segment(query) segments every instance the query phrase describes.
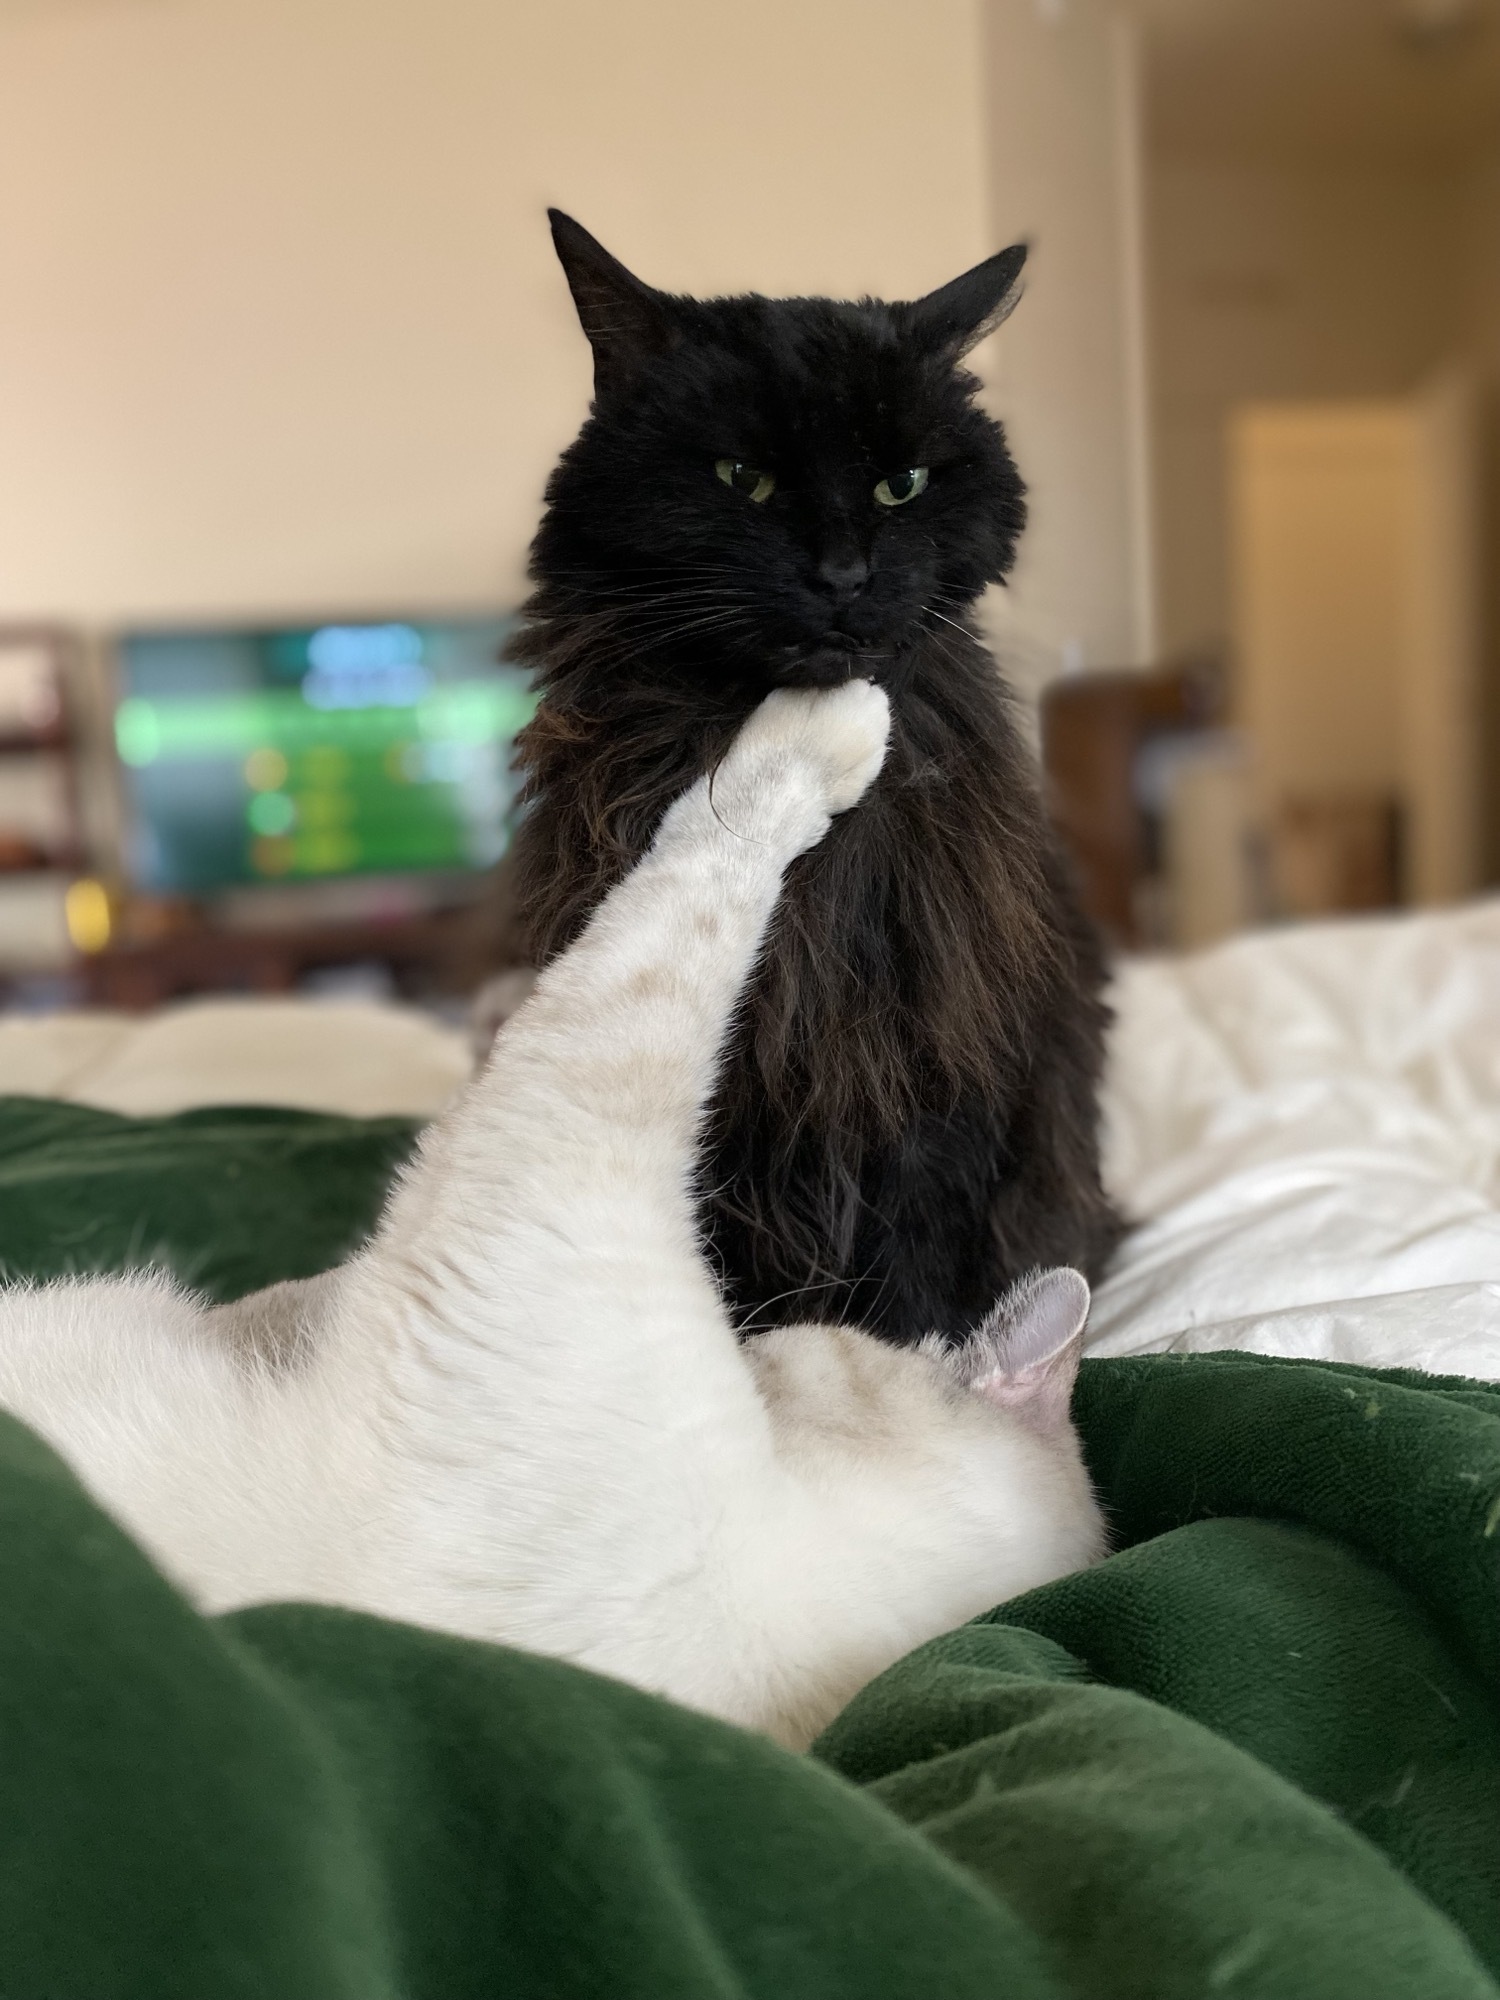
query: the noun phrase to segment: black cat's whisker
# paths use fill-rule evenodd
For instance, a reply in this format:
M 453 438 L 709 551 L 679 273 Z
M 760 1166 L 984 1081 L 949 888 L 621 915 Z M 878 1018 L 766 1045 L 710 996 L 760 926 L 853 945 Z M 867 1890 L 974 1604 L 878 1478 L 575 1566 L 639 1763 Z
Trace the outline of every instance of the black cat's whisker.
M 946 640 L 944 635 L 927 622 L 929 616 L 933 615 L 930 607 L 925 607 L 916 620 L 918 628 L 929 641 L 943 651 L 945 657 L 953 658 L 950 650 L 952 642 Z M 943 622 L 951 624 L 952 620 Z
M 747 579 L 743 563 L 688 561 L 679 561 L 670 565 L 634 568 L 626 574 L 612 578 L 607 588 L 611 590 L 641 585 L 656 589 L 670 587 L 677 578 L 707 576 L 732 578 L 742 583 Z M 552 579 L 547 588 L 557 590 L 577 587 L 575 582 L 564 576 Z M 585 579 L 586 587 L 593 588 L 592 579 Z
M 936 611 L 932 606 L 928 604 L 918 618 L 919 627 L 933 644 L 939 646 L 945 657 L 951 660 L 959 657 L 952 642 L 925 621 L 929 617 L 937 618 L 942 624 L 955 631 L 963 638 L 973 643 L 975 637 L 966 627 Z
M 587 608 L 583 615 L 637 615 L 643 608 L 669 610 L 673 607 L 709 604 L 739 607 L 746 603 L 743 593 L 718 586 L 692 586 L 675 589 L 669 593 L 644 587 L 632 595 L 622 590 L 613 590 L 601 599 L 601 594 L 581 591 L 565 593 Z
M 747 607 L 747 600 L 742 591 L 731 591 L 721 586 L 693 586 L 668 593 L 661 591 L 641 592 L 635 597 L 622 593 L 596 593 L 586 596 L 580 593 L 578 599 L 588 607 L 577 615 L 588 618 L 604 617 L 633 618 L 651 614 L 671 616 L 678 608 L 702 606 L 742 609 Z
M 638 658 L 654 649 L 666 648 L 686 638 L 705 638 L 714 633 L 731 629 L 739 622 L 731 617 L 717 616 L 666 626 L 661 626 L 617 635 L 614 642 L 616 657 Z
M 929 644 L 950 667 L 961 670 L 964 662 L 951 643 L 942 634 L 923 626 L 924 635 Z
M 926 608 L 927 612 L 966 637 L 972 637 L 972 635 L 964 625 L 940 612 L 930 604 Z
M 755 1322 L 759 1316 L 784 1301 L 797 1298 L 811 1292 L 830 1290 L 843 1281 L 835 1275 L 826 1279 L 810 1279 L 807 1283 L 785 1289 L 751 1308 L 743 1309 L 732 1316 L 733 1329 L 738 1339 L 755 1330 Z
M 681 607 L 662 606 L 654 611 L 615 609 L 583 615 L 580 622 L 587 622 L 595 632 L 604 635 L 636 636 L 642 632 L 713 618 L 747 619 L 748 613 L 744 605 L 711 603 L 707 605 Z
M 685 616 L 721 612 L 747 616 L 750 608 L 741 602 L 720 598 L 679 599 L 668 605 L 619 607 L 617 614 L 618 622 L 625 627 L 638 630 L 644 626 L 670 622 Z
M 682 638 L 707 636 L 711 632 L 724 631 L 738 624 L 749 625 L 749 619 L 738 613 L 722 612 L 629 632 L 625 635 L 638 643 L 627 649 L 631 657 L 635 657 L 654 648 L 665 647 Z
M 747 608 L 741 604 L 707 601 L 702 603 L 665 606 L 653 611 L 631 611 L 622 615 L 620 622 L 634 631 L 652 625 L 673 622 L 687 616 L 747 616 Z
M 721 764 L 716 764 L 709 773 L 708 798 L 710 809 L 715 819 L 724 830 L 735 838 L 753 844 L 761 844 L 754 841 L 752 837 L 741 833 L 735 828 L 720 814 L 714 794 L 714 786 Z

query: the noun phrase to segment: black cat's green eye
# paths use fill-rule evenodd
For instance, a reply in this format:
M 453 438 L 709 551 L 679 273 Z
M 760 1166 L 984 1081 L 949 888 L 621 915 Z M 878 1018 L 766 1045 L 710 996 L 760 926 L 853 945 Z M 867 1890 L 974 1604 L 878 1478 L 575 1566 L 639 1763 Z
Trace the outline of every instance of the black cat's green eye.
M 715 472 L 720 481 L 756 503 L 763 503 L 775 491 L 775 479 L 773 474 L 760 468 L 726 458 L 715 461 Z
M 879 504 L 888 508 L 900 506 L 917 497 L 927 486 L 929 473 L 927 467 L 917 467 L 884 477 L 874 488 L 874 497 Z

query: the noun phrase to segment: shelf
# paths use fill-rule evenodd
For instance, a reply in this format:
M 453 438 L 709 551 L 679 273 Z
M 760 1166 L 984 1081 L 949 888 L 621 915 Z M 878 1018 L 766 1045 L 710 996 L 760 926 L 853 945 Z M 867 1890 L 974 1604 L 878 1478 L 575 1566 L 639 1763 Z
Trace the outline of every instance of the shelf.
M 8 860 L 0 852 L 0 884 L 19 878 L 40 875 L 53 875 L 73 877 L 86 872 L 86 859 L 76 851 L 53 850 L 38 850 L 24 859 Z

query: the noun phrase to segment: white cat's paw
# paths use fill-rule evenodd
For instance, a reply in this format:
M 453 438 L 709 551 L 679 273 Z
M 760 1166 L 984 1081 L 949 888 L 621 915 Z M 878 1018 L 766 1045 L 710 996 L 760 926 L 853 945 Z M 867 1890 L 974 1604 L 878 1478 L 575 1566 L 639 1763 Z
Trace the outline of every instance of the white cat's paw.
M 891 720 L 886 692 L 867 680 L 854 680 L 832 689 L 780 689 L 769 695 L 746 724 L 734 748 L 752 757 L 769 750 L 809 767 L 820 786 L 822 807 L 830 816 L 846 811 L 860 799 L 883 765 Z

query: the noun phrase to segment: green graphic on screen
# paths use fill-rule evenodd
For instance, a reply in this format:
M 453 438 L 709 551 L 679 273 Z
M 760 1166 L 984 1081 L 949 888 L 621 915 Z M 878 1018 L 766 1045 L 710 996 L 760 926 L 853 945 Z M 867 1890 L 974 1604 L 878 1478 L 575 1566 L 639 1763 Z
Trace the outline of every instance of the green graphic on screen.
M 510 842 L 518 783 L 512 768 L 514 739 L 536 708 L 526 672 L 503 658 L 511 621 L 330 625 L 293 631 L 134 634 L 121 641 L 116 740 L 132 803 L 131 870 L 141 888 L 196 895 L 231 886 L 351 874 L 482 869 L 498 860 Z

